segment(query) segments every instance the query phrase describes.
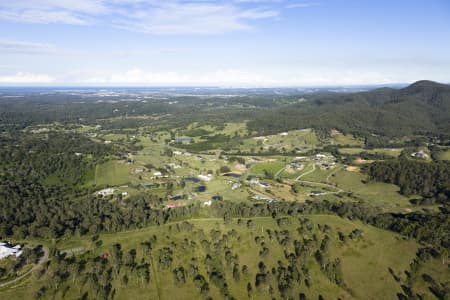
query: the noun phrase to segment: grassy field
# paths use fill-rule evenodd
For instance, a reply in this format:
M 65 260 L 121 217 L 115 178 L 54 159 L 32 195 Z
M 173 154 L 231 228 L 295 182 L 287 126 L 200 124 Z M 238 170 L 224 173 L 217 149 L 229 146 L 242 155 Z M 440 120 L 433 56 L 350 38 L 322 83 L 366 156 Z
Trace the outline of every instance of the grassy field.
M 339 152 L 343 154 L 348 154 L 352 155 L 361 153 L 362 152 L 366 152 L 372 154 L 382 154 L 394 157 L 398 157 L 403 149 L 401 148 L 390 149 L 382 148 L 373 149 L 353 148 L 339 148 Z
M 95 181 L 96 185 L 101 186 L 105 185 L 110 186 L 120 185 L 129 182 L 130 174 L 132 170 L 132 166 L 127 164 L 122 161 L 115 161 L 113 160 L 97 166 L 95 174 Z
M 129 139 L 132 135 L 120 134 L 105 134 L 100 136 L 105 140 L 114 141 L 116 142 L 121 141 L 125 141 Z
M 226 123 L 223 128 L 219 128 L 209 125 L 205 125 L 199 126 L 197 122 L 193 122 L 195 123 L 190 124 L 187 128 L 180 131 L 180 134 L 187 136 L 193 137 L 206 136 L 210 136 L 218 134 L 222 134 L 230 136 L 234 136 L 236 134 L 240 136 L 243 136 L 247 134 L 247 129 L 246 122 L 242 122 Z
M 268 137 L 268 143 L 283 143 L 289 146 L 289 148 L 300 147 L 309 147 L 318 145 L 320 142 L 315 132 L 311 129 L 305 129 L 303 130 L 288 131 L 288 136 L 280 136 L 275 135 L 275 136 Z
M 330 181 L 336 183 L 338 187 L 347 192 L 351 192 L 361 198 L 374 204 L 379 205 L 387 209 L 405 208 L 411 206 L 408 200 L 408 198 L 398 193 L 399 187 L 395 185 L 391 184 L 376 182 L 363 183 L 362 181 L 367 179 L 365 175 L 357 172 L 351 172 L 343 170 L 339 170 L 334 176 L 330 177 Z
M 285 151 L 290 151 L 295 148 L 299 148 L 305 150 L 309 150 L 321 144 L 314 131 L 309 129 L 304 130 L 289 131 L 287 136 L 276 135 L 272 135 L 263 137 L 256 138 L 250 138 L 244 139 L 239 147 L 240 150 L 246 152 L 253 152 L 264 151 L 270 148 L 280 150 L 285 149 Z
M 85 176 L 85 180 L 84 187 L 88 187 L 93 185 L 94 183 L 95 185 L 96 177 L 96 173 L 97 167 L 91 167 L 93 168 L 89 169 Z
M 343 245 L 334 238 L 332 248 L 335 255 L 342 258 L 345 281 L 354 293 L 353 296 L 358 299 L 390 299 L 394 298 L 393 291 L 400 292 L 399 286 L 388 272 L 389 267 L 399 273 L 406 269 L 413 258 L 418 245 L 412 241 L 405 241 L 400 237 L 379 229 L 363 225 L 359 222 L 352 222 L 335 217 L 323 216 L 315 216 L 311 219 L 318 223 L 325 224 L 345 232 L 353 229 L 362 228 L 364 232 L 364 240 L 351 245 Z M 397 255 L 402 252 L 401 256 Z
M 247 134 L 247 129 L 246 122 L 242 122 L 238 123 L 237 122 L 235 123 L 226 123 L 225 128 L 218 132 L 219 134 L 223 134 L 231 136 L 233 136 L 237 133 L 239 136 L 243 136 Z
M 450 160 L 450 148 L 449 150 L 440 152 L 437 155 L 438 159 L 441 160 L 448 160 L 446 161 Z
M 441 259 L 431 259 L 428 263 L 420 267 L 418 273 L 419 275 L 413 285 L 413 288 L 418 292 L 422 294 L 427 294 L 429 290 L 430 283 L 425 281 L 424 276 L 425 274 L 429 276 L 434 280 L 438 282 L 443 282 L 448 284 L 450 281 L 450 271 L 447 266 L 448 260 L 444 264 Z M 430 297 L 425 299 L 434 299 Z
M 337 134 L 333 134 L 331 140 L 333 144 L 340 145 L 348 145 L 357 147 L 359 146 L 363 146 L 364 144 L 363 140 L 355 137 L 352 135 L 345 135 L 341 133 L 335 133 Z
M 345 288 L 339 286 L 330 281 L 321 270 L 313 256 L 307 258 L 310 281 L 308 288 L 303 281 L 294 285 L 291 294 L 297 296 L 301 291 L 310 299 L 317 299 L 320 294 L 326 299 L 333 299 L 337 297 L 344 299 L 395 299 L 397 293 L 401 292 L 400 285 L 387 270 L 391 267 L 396 274 L 401 274 L 407 269 L 419 245 L 412 240 L 408 241 L 393 233 L 330 215 L 307 216 L 314 226 L 313 231 L 300 236 L 296 229 L 300 223 L 295 219 L 290 219 L 291 225 L 279 227 L 273 218 L 253 218 L 254 228 L 236 225 L 236 219 L 226 226 L 221 219 L 196 219 L 188 221 L 195 226 L 192 231 L 177 231 L 174 225 L 167 225 L 111 234 L 100 234 L 102 244 L 99 248 L 91 241 L 91 237 L 72 238 L 59 241 L 56 246 L 62 250 L 83 248 L 86 252 L 82 258 L 89 260 L 105 252 L 110 252 L 113 244 L 119 243 L 124 253 L 136 248 L 136 261 L 151 261 L 151 278 L 148 284 L 142 283 L 139 276 L 123 266 L 119 275 L 129 274 L 129 282 L 125 286 L 115 279 L 111 282 L 115 291 L 115 299 L 197 299 L 201 297 L 198 289 L 193 285 L 193 278 L 187 276 L 185 284 L 179 285 L 174 283 L 172 269 L 182 265 L 187 271 L 193 257 L 198 261 L 199 273 L 206 275 L 207 271 L 204 259 L 208 252 L 201 246 L 198 233 L 205 232 L 207 241 L 213 239 L 209 232 L 216 231 L 227 235 L 227 249 L 233 253 L 239 253 L 239 266 L 248 265 L 248 275 L 241 274 L 240 279 L 235 281 L 222 253 L 217 253 L 213 261 L 223 268 L 229 291 L 236 299 L 247 299 L 246 287 L 248 282 L 253 286 L 252 299 L 272 299 L 267 289 L 270 284 L 274 288 L 273 297 L 280 299 L 276 276 L 269 276 L 267 283 L 260 288 L 254 286 L 259 261 L 263 261 L 268 271 L 281 265 L 288 266 L 284 251 L 293 252 L 293 241 L 283 246 L 275 238 L 270 238 L 265 229 L 280 230 L 287 230 L 293 239 L 310 238 L 313 233 L 321 240 L 325 234 L 318 228 L 318 224 L 330 226 L 329 259 L 340 258 L 342 267 L 342 276 Z M 1 299 L 34 299 L 35 290 L 46 284 L 48 274 L 39 278 L 32 276 L 13 287 L 0 289 Z M 64 299 L 78 299 L 81 295 L 77 287 L 82 284 L 79 278 L 70 278 L 66 283 L 62 283 L 55 294 L 52 289 L 47 291 L 46 298 L 63 299 L 62 291 L 66 290 Z M 158 262 L 158 252 L 164 247 L 170 247 L 173 252 L 173 260 L 169 269 L 161 269 Z M 363 235 L 361 239 L 343 242 L 338 239 L 338 231 L 346 235 L 355 229 L 362 229 Z M 150 239 L 154 234 L 156 238 L 151 255 L 143 253 L 141 243 Z M 260 236 L 265 242 L 271 254 L 263 258 L 258 253 L 262 247 L 254 241 L 256 236 Z M 211 281 L 209 295 L 214 299 L 221 299 L 220 291 Z M 95 293 L 88 285 L 81 289 L 89 292 L 90 299 L 95 297 Z M 186 248 L 185 240 L 196 242 Z M 231 230 L 235 230 L 236 235 L 231 235 Z
M 313 181 L 318 182 L 322 182 L 326 183 L 326 180 L 328 176 L 332 173 L 336 171 L 336 167 L 328 169 L 322 169 L 316 166 L 314 171 L 310 173 L 308 172 L 312 169 L 310 168 L 306 169 L 304 173 L 308 173 L 306 175 L 301 177 L 301 180 Z
M 358 154 L 364 151 L 364 149 L 362 148 L 339 148 L 339 152 L 343 154 L 349 154 L 351 155 Z
M 202 193 L 197 193 L 198 199 L 202 201 L 207 200 L 205 201 L 211 200 L 212 196 L 219 195 L 225 200 L 236 202 L 241 202 L 246 201 L 249 195 L 248 191 L 243 187 L 238 188 L 234 190 L 231 189 L 233 180 L 229 180 L 228 177 L 219 177 L 217 179 L 205 184 L 207 186 L 207 190 Z
M 275 161 L 277 162 L 271 162 L 257 163 L 252 167 L 251 172 L 251 173 L 255 175 L 262 176 L 264 175 L 266 170 L 269 174 L 274 174 L 276 173 L 285 166 L 285 163 L 280 161 Z

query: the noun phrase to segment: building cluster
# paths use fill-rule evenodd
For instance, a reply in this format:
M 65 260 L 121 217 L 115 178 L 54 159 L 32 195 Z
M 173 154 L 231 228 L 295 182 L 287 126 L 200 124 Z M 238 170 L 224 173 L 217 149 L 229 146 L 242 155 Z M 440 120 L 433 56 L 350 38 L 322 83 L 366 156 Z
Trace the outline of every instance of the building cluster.
M 321 154 L 316 154 L 313 158 L 313 159 L 316 163 L 318 165 L 323 168 L 328 169 L 329 169 L 335 166 L 336 165 L 335 158 L 332 156 Z

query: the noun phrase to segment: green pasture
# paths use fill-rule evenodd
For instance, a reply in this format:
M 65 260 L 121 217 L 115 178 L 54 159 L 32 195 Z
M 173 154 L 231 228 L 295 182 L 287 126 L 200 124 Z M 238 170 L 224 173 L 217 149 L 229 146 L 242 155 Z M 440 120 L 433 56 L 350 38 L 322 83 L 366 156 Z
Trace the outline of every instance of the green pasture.
M 382 154 L 394 157 L 398 157 L 404 149 L 400 148 L 394 148 L 390 149 L 384 148 L 369 149 L 359 148 L 339 148 L 339 152 L 342 154 L 347 154 L 352 155 L 359 154 L 362 152 L 366 152 L 372 154 Z
M 330 177 L 330 181 L 336 183 L 338 187 L 344 190 L 344 191 L 353 193 L 357 196 L 376 205 L 380 205 L 390 210 L 393 209 L 397 209 L 411 206 L 408 198 L 398 193 L 400 188 L 396 185 L 378 182 L 373 182 L 363 183 L 363 180 L 367 180 L 367 178 L 364 174 L 342 170 L 340 170 L 335 175 Z
M 107 162 L 100 165 L 97 165 L 95 173 L 95 182 L 97 186 L 113 186 L 125 184 L 130 181 L 130 176 L 132 171 L 133 165 L 129 165 L 121 161 L 112 160 Z
M 262 176 L 265 174 L 265 171 L 271 174 L 275 174 L 276 173 L 285 166 L 285 162 L 279 161 L 275 161 L 277 162 L 270 162 L 256 163 L 251 169 L 251 173 L 255 175 Z
M 348 145 L 357 147 L 359 146 L 360 147 L 364 145 L 364 141 L 361 139 L 349 134 L 347 135 L 345 135 L 340 133 L 332 136 L 331 139 L 333 144 L 342 145 Z
M 437 158 L 440 160 L 445 160 L 449 161 L 450 159 L 450 149 L 448 150 L 439 152 L 437 155 Z
M 299 179 L 303 180 L 327 183 L 326 178 L 332 173 L 336 171 L 337 166 L 334 167 L 329 169 L 323 169 L 318 166 L 316 166 L 314 171 L 310 173 L 308 172 L 312 169 L 309 166 L 306 170 L 306 167 L 303 173 L 309 173 Z

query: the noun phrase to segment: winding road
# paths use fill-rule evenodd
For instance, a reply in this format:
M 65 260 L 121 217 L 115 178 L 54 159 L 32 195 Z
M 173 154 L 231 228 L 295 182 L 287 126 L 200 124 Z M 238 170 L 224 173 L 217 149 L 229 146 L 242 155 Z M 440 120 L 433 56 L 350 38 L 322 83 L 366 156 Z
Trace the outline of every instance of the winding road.
M 35 271 L 41 266 L 49 260 L 49 250 L 47 247 L 43 247 L 44 254 L 39 260 L 37 264 L 33 266 L 30 270 L 23 274 L 10 281 L 6 282 L 0 284 L 0 288 L 4 287 L 17 282 L 19 281 L 30 274 Z
M 295 181 L 300 182 L 321 186 L 337 190 L 334 192 L 326 192 L 322 194 L 335 194 L 340 193 L 345 191 L 330 183 L 330 179 L 333 174 L 337 173 L 341 168 L 338 167 L 326 177 L 326 182 L 328 183 L 314 182 L 316 181 L 301 180 L 299 179 L 315 171 L 317 165 L 313 164 L 313 168 L 310 170 L 302 174 L 295 179 Z
M 299 181 L 299 179 L 315 171 L 316 167 L 315 163 L 312 164 L 312 169 L 298 176 L 295 180 L 295 181 Z
M 345 192 L 345 191 L 335 186 L 330 184 L 317 182 L 304 180 L 299 180 L 296 182 L 301 182 L 305 183 L 310 184 L 321 186 L 329 188 L 336 189 L 336 191 L 334 192 L 325 192 L 322 194 L 335 194 L 343 192 Z

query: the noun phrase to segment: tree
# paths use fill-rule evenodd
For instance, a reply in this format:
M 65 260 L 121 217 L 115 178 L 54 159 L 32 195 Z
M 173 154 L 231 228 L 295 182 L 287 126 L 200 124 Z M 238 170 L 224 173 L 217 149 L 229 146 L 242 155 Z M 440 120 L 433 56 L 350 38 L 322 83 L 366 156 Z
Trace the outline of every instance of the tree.
M 165 247 L 159 250 L 158 261 L 159 265 L 162 269 L 166 269 L 170 268 L 171 265 L 173 260 L 173 252 L 169 247 Z
M 248 282 L 247 285 L 247 292 L 249 299 L 251 296 L 251 294 L 253 290 L 252 286 L 250 282 Z
M 184 268 L 180 266 L 180 267 L 177 268 L 173 270 L 174 281 L 176 285 L 184 285 L 186 281 L 185 278 L 185 272 Z
M 226 173 L 231 172 L 231 169 L 227 166 L 221 166 L 219 170 L 220 170 L 220 173 Z
M 146 242 L 142 242 L 141 244 L 143 255 L 144 256 L 145 256 L 149 253 L 150 253 L 152 249 L 151 242 L 147 241 Z
M 126 256 L 125 257 L 125 265 L 132 267 L 135 266 L 136 262 L 135 263 L 136 255 L 137 253 L 135 249 L 132 249 L 128 251 Z
M 224 224 L 227 225 L 231 223 L 232 218 L 230 214 L 231 213 L 225 212 L 223 217 L 224 221 Z
M 47 287 L 44 286 L 42 287 L 36 292 L 35 296 L 37 299 L 41 299 L 45 294 L 47 290 Z
M 247 265 L 243 265 L 242 267 L 242 271 L 243 275 L 247 277 L 249 275 L 249 271 Z
M 247 223 L 247 228 L 252 229 L 254 226 L 254 222 L 252 220 L 248 220 Z
M 127 274 L 123 275 L 121 281 L 121 285 L 125 287 L 128 285 L 129 279 L 127 275 L 125 275 Z
M 235 264 L 233 268 L 233 278 L 235 281 L 239 281 L 240 280 L 240 276 L 239 265 L 237 264 Z

